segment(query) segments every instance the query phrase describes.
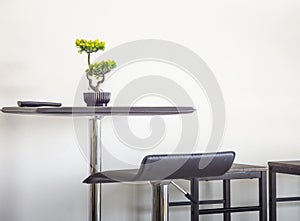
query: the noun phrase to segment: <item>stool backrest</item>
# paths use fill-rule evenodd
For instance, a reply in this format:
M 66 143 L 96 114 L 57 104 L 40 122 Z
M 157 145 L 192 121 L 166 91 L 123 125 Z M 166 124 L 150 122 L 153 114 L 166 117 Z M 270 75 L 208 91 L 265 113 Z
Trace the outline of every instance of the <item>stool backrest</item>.
M 145 178 L 152 180 L 177 179 L 187 179 L 192 178 L 203 177 L 220 176 L 227 172 L 231 167 L 233 163 L 236 154 L 232 151 L 227 151 L 225 152 L 207 153 L 185 154 L 155 155 L 151 155 L 145 156 L 141 163 L 138 173 L 138 179 L 142 180 Z

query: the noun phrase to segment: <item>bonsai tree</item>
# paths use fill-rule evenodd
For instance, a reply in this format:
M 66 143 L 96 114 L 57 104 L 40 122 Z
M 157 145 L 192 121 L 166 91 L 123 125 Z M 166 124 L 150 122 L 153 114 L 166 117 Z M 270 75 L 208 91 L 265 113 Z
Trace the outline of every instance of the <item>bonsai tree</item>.
M 95 41 L 82 39 L 76 39 L 75 43 L 77 48 L 79 48 L 78 53 L 82 54 L 82 52 L 86 52 L 88 56 L 88 68 L 85 70 L 86 76 L 89 82 L 89 86 L 93 91 L 98 92 L 103 91 L 100 89 L 100 85 L 105 81 L 105 75 L 110 72 L 110 71 L 116 67 L 116 62 L 113 60 L 104 60 L 100 62 L 95 62 L 91 64 L 90 59 L 91 53 L 94 53 L 100 50 L 104 51 L 105 49 L 105 42 L 100 42 L 97 38 Z M 96 81 L 95 85 L 94 83 L 93 85 L 93 77 Z

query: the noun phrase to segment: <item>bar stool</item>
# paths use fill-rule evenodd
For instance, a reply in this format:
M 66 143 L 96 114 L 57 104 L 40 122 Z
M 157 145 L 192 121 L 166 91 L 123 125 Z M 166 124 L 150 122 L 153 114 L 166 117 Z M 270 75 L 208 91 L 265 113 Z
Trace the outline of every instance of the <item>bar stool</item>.
M 266 177 L 267 167 L 263 166 L 240 164 L 235 163 L 224 175 L 211 177 L 206 177 L 192 178 L 190 181 L 190 186 L 192 199 L 197 203 L 193 203 L 186 201 L 176 201 L 168 203 L 171 206 L 191 206 L 191 221 L 199 221 L 199 216 L 209 214 L 223 214 L 223 221 L 231 221 L 231 213 L 235 213 L 257 211 L 259 212 L 259 221 L 267 221 L 267 186 Z M 239 180 L 242 179 L 258 179 L 258 198 L 259 200 L 258 205 L 240 206 L 231 207 L 231 180 Z M 215 180 L 221 180 L 223 183 L 223 198 L 221 199 L 201 200 L 199 196 L 199 183 L 205 181 L 213 181 Z M 218 208 L 199 209 L 199 205 L 213 205 L 216 204 L 220 204 L 223 206 Z
M 220 176 L 227 172 L 231 167 L 235 157 L 235 153 L 231 151 L 226 152 L 210 153 L 188 154 L 153 155 L 149 155 L 143 158 L 139 169 L 103 171 L 93 174 L 84 180 L 83 182 L 88 184 L 99 183 L 130 182 L 148 181 L 151 183 L 153 196 L 152 200 L 153 204 L 152 211 L 152 221 L 169 221 L 169 198 L 168 191 L 169 185 L 173 180 L 180 179 L 190 179 L 195 178 Z M 185 193 L 186 197 L 191 198 L 189 194 Z
M 277 197 L 277 184 L 276 175 L 277 173 L 293 175 L 300 175 L 300 161 L 277 161 L 273 162 L 268 162 L 269 170 L 269 220 L 272 221 L 276 221 L 277 219 L 277 202 L 283 202 L 300 201 L 300 197 L 299 196 L 291 197 Z

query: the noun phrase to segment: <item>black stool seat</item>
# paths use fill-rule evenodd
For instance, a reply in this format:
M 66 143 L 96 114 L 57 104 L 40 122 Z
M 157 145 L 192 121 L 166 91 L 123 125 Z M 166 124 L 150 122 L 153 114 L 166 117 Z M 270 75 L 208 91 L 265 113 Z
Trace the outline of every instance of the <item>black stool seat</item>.
M 269 168 L 273 171 L 280 173 L 285 173 L 289 174 L 300 175 L 300 162 L 299 160 L 295 160 L 293 161 L 278 161 L 268 162 Z
M 183 154 L 157 155 L 147 155 L 142 161 L 139 169 L 121 170 L 115 170 L 100 172 L 93 174 L 84 180 L 83 182 L 88 184 L 97 183 L 127 182 L 146 181 L 156 181 L 178 179 L 189 179 L 199 177 L 207 177 L 220 176 L 226 173 L 231 167 L 236 154 L 230 150 L 225 152 L 211 153 Z
M 228 172 L 230 173 L 231 172 L 249 172 L 262 171 L 266 171 L 269 169 L 265 166 L 252 165 L 246 164 L 234 163 Z
M 265 166 L 252 165 L 246 164 L 234 163 L 232 166 L 224 175 L 211 177 L 201 177 L 197 179 L 200 181 L 218 180 L 233 179 L 246 179 L 257 178 L 257 174 L 260 172 L 265 172 L 269 169 Z

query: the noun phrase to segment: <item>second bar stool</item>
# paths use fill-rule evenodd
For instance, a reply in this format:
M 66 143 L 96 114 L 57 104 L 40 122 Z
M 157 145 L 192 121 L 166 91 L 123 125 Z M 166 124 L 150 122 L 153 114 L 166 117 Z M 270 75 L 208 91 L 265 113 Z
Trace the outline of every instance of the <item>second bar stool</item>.
M 300 162 L 299 160 L 297 161 L 282 161 L 268 162 L 269 168 L 269 213 L 270 221 L 276 221 L 277 219 L 277 203 L 280 202 L 285 202 L 300 201 L 300 197 L 299 196 L 289 197 L 277 197 L 277 182 L 276 175 L 277 173 L 293 175 L 300 175 Z
M 227 172 L 231 167 L 235 157 L 235 153 L 231 151 L 226 152 L 210 153 L 188 154 L 153 155 L 147 156 L 143 159 L 139 169 L 123 170 L 116 170 L 100 172 L 93 174 L 82 182 L 90 184 L 95 183 L 131 182 L 148 181 L 152 184 L 153 197 L 152 221 L 169 221 L 169 205 L 168 188 L 171 181 L 178 179 L 188 179 L 204 177 L 209 177 L 220 176 Z

